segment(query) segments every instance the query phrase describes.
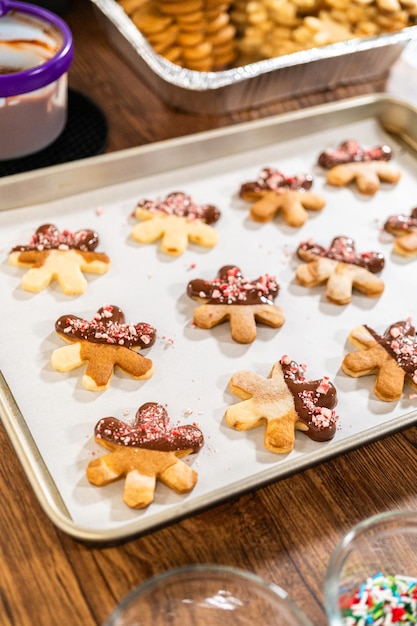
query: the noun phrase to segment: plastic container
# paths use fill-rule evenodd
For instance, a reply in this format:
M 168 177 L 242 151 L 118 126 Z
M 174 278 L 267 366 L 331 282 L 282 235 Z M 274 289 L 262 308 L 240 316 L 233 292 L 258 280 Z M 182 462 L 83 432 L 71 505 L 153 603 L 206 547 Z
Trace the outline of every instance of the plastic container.
M 21 2 L 15 2 L 8 0 L 0 0 L 0 160 L 12 159 L 35 153 L 53 142 L 63 131 L 67 118 L 67 73 L 73 58 L 73 43 L 71 31 L 64 21 L 53 13 L 37 6 Z

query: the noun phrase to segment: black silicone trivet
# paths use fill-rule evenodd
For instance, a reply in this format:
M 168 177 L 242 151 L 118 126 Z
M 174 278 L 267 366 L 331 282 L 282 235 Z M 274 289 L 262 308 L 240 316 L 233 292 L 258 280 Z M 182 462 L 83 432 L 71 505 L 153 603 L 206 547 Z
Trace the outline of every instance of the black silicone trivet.
M 50 145 L 34 154 L 15 159 L 0 161 L 0 177 L 34 170 L 49 166 L 68 162 L 104 153 L 107 141 L 107 120 L 99 108 L 90 100 L 79 92 L 68 89 L 68 116 L 66 125 L 60 136 Z

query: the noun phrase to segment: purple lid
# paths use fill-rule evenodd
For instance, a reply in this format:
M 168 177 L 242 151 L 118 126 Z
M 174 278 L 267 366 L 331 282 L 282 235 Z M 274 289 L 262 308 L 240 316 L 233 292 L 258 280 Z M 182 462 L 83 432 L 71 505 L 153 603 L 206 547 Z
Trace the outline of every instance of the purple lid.
M 52 25 L 59 30 L 62 36 L 62 46 L 54 56 L 41 64 L 26 70 L 0 75 L 0 97 L 7 97 L 30 92 L 41 88 L 56 81 L 69 69 L 73 59 L 74 51 L 72 34 L 68 26 L 60 17 L 45 9 L 23 2 L 4 0 L 0 0 L 0 21 L 6 13 L 15 12 L 29 15 Z

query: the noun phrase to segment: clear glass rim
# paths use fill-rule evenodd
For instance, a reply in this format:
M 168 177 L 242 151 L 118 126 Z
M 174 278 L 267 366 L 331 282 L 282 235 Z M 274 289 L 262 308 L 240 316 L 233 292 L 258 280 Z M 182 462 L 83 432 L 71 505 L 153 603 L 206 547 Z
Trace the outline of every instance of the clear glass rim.
M 185 576 L 192 576 L 205 574 L 214 576 L 224 574 L 227 576 L 240 578 L 258 586 L 268 593 L 273 595 L 287 603 L 291 610 L 303 626 L 313 626 L 305 615 L 290 598 L 285 590 L 277 584 L 268 582 L 258 575 L 252 572 L 235 567 L 218 564 L 203 563 L 201 564 L 191 564 L 170 569 L 155 575 L 145 580 L 130 591 L 121 601 L 116 607 L 103 626 L 114 626 L 114 625 L 123 612 L 136 597 L 159 583 L 174 577 Z

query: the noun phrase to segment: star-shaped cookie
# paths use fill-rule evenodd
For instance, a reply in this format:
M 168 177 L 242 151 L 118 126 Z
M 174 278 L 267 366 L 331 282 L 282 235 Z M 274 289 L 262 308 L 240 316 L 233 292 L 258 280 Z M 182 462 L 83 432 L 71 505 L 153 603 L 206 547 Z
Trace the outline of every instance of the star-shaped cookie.
M 239 194 L 241 198 L 251 203 L 250 216 L 253 220 L 260 222 L 272 221 L 279 212 L 287 224 L 293 227 L 301 227 L 308 218 L 308 211 L 321 211 L 325 205 L 325 201 L 323 197 L 310 191 L 313 181 L 312 175 L 304 175 L 286 176 L 280 171 L 274 168 L 268 167 L 262 169 L 256 181 L 243 183 L 241 186 Z
M 124 502 L 130 507 L 139 509 L 144 508 L 153 502 L 156 486 L 158 480 L 177 493 L 182 494 L 191 491 L 194 487 L 198 478 L 197 472 L 181 460 L 181 457 L 198 452 L 203 446 L 204 438 L 200 429 L 193 425 L 183 426 L 171 423 L 165 407 L 156 402 L 147 402 L 138 408 L 134 423 L 130 425 L 113 417 L 102 418 L 95 426 L 94 433 L 96 442 L 108 449 L 111 453 L 89 462 L 86 472 L 89 482 L 97 486 L 103 486 L 125 477 L 123 496 Z
M 397 401 L 402 397 L 404 383 L 407 382 L 413 390 L 417 392 L 417 336 L 410 318 L 393 324 L 381 335 L 366 325 L 361 325 L 354 328 L 349 335 L 349 340 L 359 351 L 349 353 L 343 358 L 342 369 L 348 376 L 357 377 L 375 375 L 374 393 L 380 399 L 387 402 Z
M 326 297 L 330 302 L 341 305 L 347 304 L 351 301 L 353 288 L 370 297 L 378 297 L 384 292 L 384 282 L 376 274 L 382 271 L 386 262 L 381 253 L 372 251 L 361 253 L 356 253 L 354 241 L 350 237 L 340 236 L 333 239 L 330 246 L 326 248 L 310 240 L 299 243 L 297 254 L 305 263 L 299 266 L 296 271 L 296 279 L 299 284 L 306 287 L 313 287 L 326 284 Z
M 388 162 L 392 157 L 392 151 L 389 146 L 383 145 L 370 149 L 363 149 L 356 140 L 349 140 L 341 143 L 337 149 L 327 149 L 318 156 L 318 164 L 328 170 L 326 177 L 327 183 L 333 186 L 340 187 L 355 183 L 357 190 L 364 195 L 374 195 L 380 188 L 380 182 L 395 184 L 401 179 L 401 171 L 396 167 Z
M 312 439 L 318 441 L 327 441 L 335 435 L 337 416 L 333 410 L 337 403 L 336 389 L 327 377 L 315 381 L 305 378 L 304 369 L 286 355 L 273 365 L 268 378 L 247 370 L 239 371 L 233 375 L 229 383 L 230 390 L 242 400 L 226 410 L 225 419 L 228 425 L 238 430 L 246 430 L 265 425 L 264 442 L 265 447 L 272 452 L 282 454 L 290 453 L 294 446 L 295 437 L 294 433 L 295 429 L 303 431 Z
M 153 374 L 153 364 L 151 360 L 140 355 L 136 350 L 151 347 L 156 340 L 156 330 L 148 323 L 126 324 L 124 314 L 119 307 L 112 305 L 106 305 L 99 309 L 92 320 L 88 321 L 71 314 L 62 316 L 56 321 L 55 328 L 59 336 L 71 344 L 54 350 L 51 356 L 51 364 L 58 372 L 68 372 L 88 363 L 82 379 L 82 384 L 86 389 L 94 391 L 101 391 L 107 388 L 113 375 L 114 368 L 117 366 L 132 377 L 139 380 L 150 378 Z
M 217 277 L 212 280 L 196 279 L 189 282 L 187 288 L 187 294 L 193 299 L 204 303 L 194 310 L 193 322 L 200 328 L 209 329 L 228 320 L 230 325 L 232 340 L 244 344 L 253 342 L 257 335 L 257 321 L 276 329 L 284 324 L 284 315 L 282 309 L 274 304 L 274 300 L 278 294 L 279 290 L 275 277 L 265 274 L 252 281 L 243 276 L 240 269 L 235 265 L 221 267 Z
M 214 205 L 199 205 L 187 194 L 183 192 L 173 192 L 164 199 L 150 200 L 143 200 L 138 203 L 134 215 L 141 221 L 132 228 L 131 236 L 135 241 L 145 244 L 151 243 L 161 239 L 161 250 L 167 254 L 175 256 L 181 255 L 186 249 L 189 241 L 204 247 L 212 248 L 218 243 L 218 234 L 212 225 L 220 219 L 220 212 Z
M 411 258 L 417 256 L 417 206 L 411 212 L 409 216 L 402 214 L 389 216 L 385 222 L 384 229 L 395 236 L 393 251 L 400 256 Z
M 83 273 L 103 274 L 110 268 L 110 258 L 105 254 L 94 251 L 99 242 L 98 233 L 89 229 L 84 229 L 73 233 L 67 230 L 60 232 L 53 224 L 44 224 L 38 228 L 28 244 L 15 246 L 10 253 L 8 259 L 9 263 L 16 267 L 31 268 L 22 276 L 21 285 L 24 290 L 36 293 L 42 291 L 53 281 L 57 281 L 63 293 L 67 295 L 80 295 L 86 291 L 87 283 Z

